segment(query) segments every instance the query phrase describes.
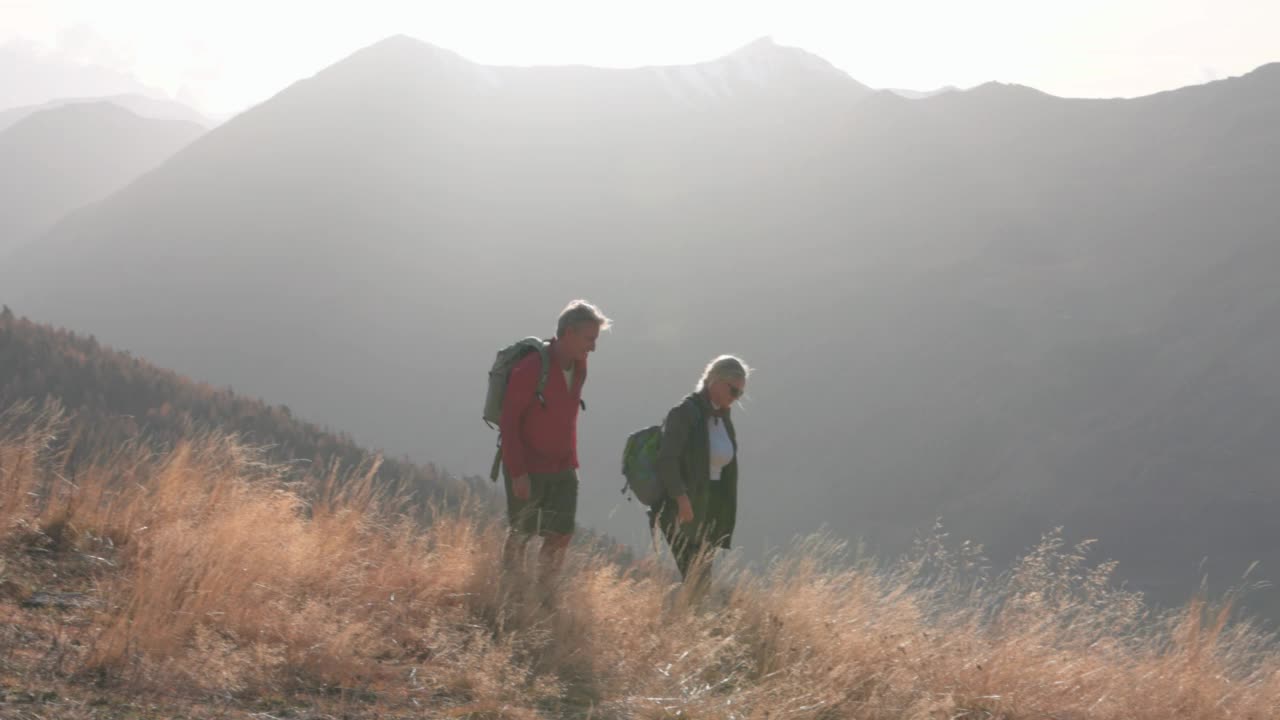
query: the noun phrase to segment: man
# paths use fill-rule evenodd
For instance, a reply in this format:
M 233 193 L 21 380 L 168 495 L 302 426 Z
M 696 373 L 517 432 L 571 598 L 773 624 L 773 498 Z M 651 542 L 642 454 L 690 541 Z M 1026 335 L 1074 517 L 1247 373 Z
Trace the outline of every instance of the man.
M 612 324 L 595 306 L 583 300 L 574 300 L 562 311 L 547 355 L 551 365 L 542 398 L 537 397 L 536 388 L 542 367 L 539 353 L 530 353 L 513 367 L 507 383 L 500 420 L 501 448 L 510 529 L 504 549 L 504 562 L 508 568 L 523 566 L 527 543 L 534 534 L 543 538 L 539 566 L 540 581 L 546 586 L 558 573 L 575 528 L 578 489 L 576 427 L 581 401 L 581 392 L 587 376 L 587 355 L 594 351 L 600 333 Z

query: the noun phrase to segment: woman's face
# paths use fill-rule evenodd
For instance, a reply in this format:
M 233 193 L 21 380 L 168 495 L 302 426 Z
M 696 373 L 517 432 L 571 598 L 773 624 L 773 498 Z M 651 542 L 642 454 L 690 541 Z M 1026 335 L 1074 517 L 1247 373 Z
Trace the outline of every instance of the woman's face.
M 708 386 L 709 398 L 715 407 L 724 409 L 730 406 L 740 398 L 745 391 L 745 379 L 739 378 L 717 379 Z

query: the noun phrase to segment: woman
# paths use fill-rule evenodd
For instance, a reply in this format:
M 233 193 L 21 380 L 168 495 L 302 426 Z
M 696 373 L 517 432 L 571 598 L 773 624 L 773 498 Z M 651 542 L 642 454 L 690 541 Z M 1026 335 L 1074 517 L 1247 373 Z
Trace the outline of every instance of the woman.
M 730 416 L 730 408 L 743 394 L 750 369 L 741 359 L 723 354 L 707 366 L 693 393 L 669 411 L 662 428 L 661 443 L 657 464 L 657 475 L 666 492 L 666 499 L 649 513 L 651 527 L 658 524 L 667 540 L 684 581 L 693 585 L 698 596 L 705 590 L 709 576 L 711 556 L 717 548 L 729 549 L 736 520 L 738 472 L 736 433 Z

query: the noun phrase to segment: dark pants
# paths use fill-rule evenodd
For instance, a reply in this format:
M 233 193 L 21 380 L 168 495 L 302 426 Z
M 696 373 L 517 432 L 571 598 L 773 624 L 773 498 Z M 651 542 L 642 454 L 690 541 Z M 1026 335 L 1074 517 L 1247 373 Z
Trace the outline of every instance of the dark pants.
M 703 534 L 697 534 L 692 528 L 697 525 L 694 523 L 682 530 L 674 527 L 666 526 L 661 527 L 684 583 L 692 588 L 694 597 L 703 595 L 709 587 L 712 560 L 716 549 L 716 544 L 707 542 Z M 649 511 L 650 530 L 662 524 L 663 507 L 660 505 Z
M 504 481 L 507 498 L 508 521 L 513 532 L 527 536 L 573 535 L 576 524 L 576 511 L 579 482 L 577 471 L 572 469 L 554 473 L 530 473 L 530 497 L 527 501 L 516 498 L 512 490 L 512 478 L 504 470 Z

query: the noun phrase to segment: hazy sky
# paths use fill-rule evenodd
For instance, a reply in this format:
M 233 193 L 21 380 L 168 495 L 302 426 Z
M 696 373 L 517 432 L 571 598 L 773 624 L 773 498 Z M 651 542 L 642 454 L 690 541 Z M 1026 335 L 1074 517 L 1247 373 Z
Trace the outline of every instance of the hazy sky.
M 762 35 L 815 52 L 870 86 L 930 89 L 945 85 L 967 87 L 990 80 L 1026 84 L 1057 95 L 1086 97 L 1133 96 L 1239 74 L 1280 58 L 1280 0 L 1070 0 L 1062 3 L 1021 0 L 902 0 L 876 3 L 730 0 L 458 0 L 454 2 L 371 0 L 349 3 L 338 0 L 0 0 L 0 45 L 17 42 L 33 51 L 56 52 L 133 73 L 141 80 L 213 113 L 238 111 L 366 45 L 398 32 L 458 51 L 473 60 L 495 64 L 583 64 L 609 66 L 685 63 L 715 58 Z

